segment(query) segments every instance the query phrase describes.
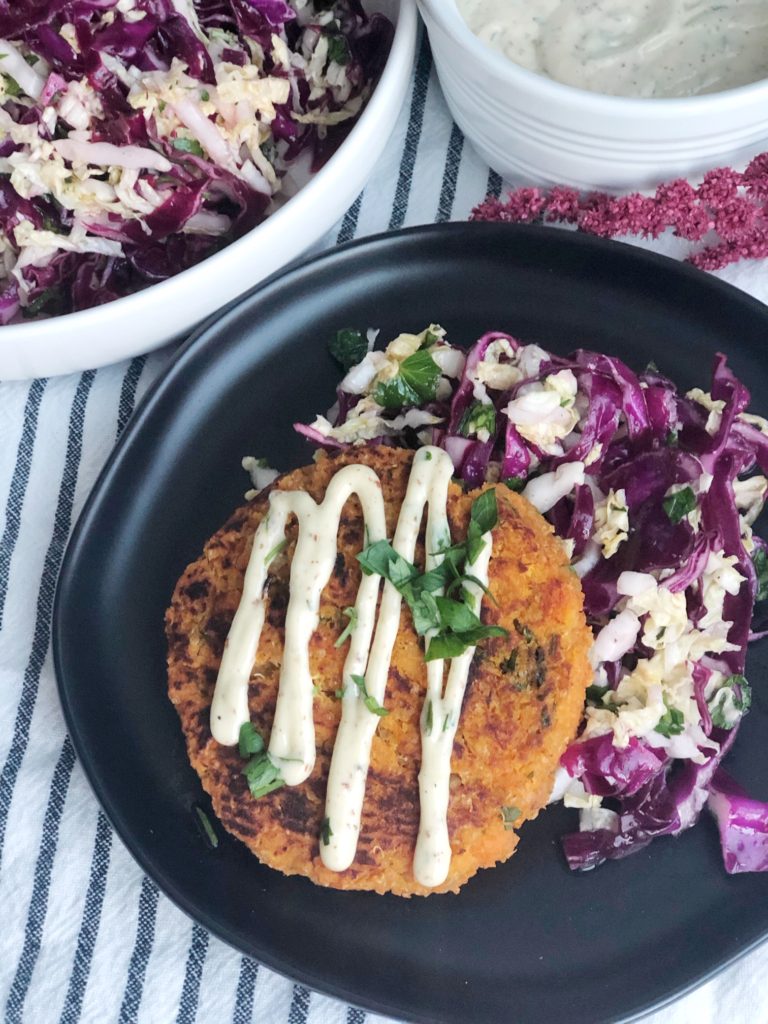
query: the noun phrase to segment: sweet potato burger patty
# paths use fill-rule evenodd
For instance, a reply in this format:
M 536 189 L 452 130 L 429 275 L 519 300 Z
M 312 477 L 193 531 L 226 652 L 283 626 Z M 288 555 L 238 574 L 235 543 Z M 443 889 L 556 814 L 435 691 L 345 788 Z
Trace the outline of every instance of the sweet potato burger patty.
M 361 573 L 356 557 L 365 544 L 362 514 L 356 497 L 345 504 L 339 531 L 337 563 L 321 598 L 319 625 L 310 642 L 310 661 L 316 692 L 314 705 L 317 757 L 312 775 L 299 787 L 284 787 L 256 800 L 250 794 L 237 747 L 224 747 L 210 736 L 209 712 L 224 643 L 239 600 L 254 534 L 269 505 L 266 492 L 236 512 L 179 579 L 166 617 L 170 697 L 180 717 L 190 759 L 223 825 L 266 864 L 285 873 L 304 875 L 324 886 L 409 895 L 456 890 L 479 869 L 509 858 L 518 843 L 515 827 L 535 816 L 547 801 L 560 754 L 576 732 L 590 675 L 587 656 L 592 637 L 583 617 L 581 589 L 551 528 L 526 500 L 502 486 L 496 486 L 499 521 L 494 531 L 488 584 L 495 600 L 483 599 L 482 621 L 506 627 L 509 634 L 484 641 L 475 652 L 453 750 L 448 818 L 452 856 L 449 877 L 437 889 L 427 889 L 413 879 L 412 864 L 419 822 L 420 717 L 427 683 L 423 649 L 404 603 L 384 701 L 388 714 L 380 720 L 373 744 L 357 853 L 351 868 L 337 873 L 322 865 L 319 850 L 328 770 L 342 707 L 337 696 L 348 645 L 334 646 L 348 622 L 342 610 L 354 604 Z M 274 714 L 283 646 L 289 571 L 297 533 L 295 520 L 288 525 L 288 547 L 270 564 L 266 619 L 248 690 L 250 717 L 257 730 L 268 740 Z M 320 502 L 333 475 L 349 462 L 369 465 L 380 476 L 386 508 L 388 535 L 392 536 L 408 482 L 413 453 L 381 446 L 319 459 L 317 463 L 282 476 L 272 486 L 285 490 L 304 490 Z M 473 495 L 451 484 L 447 513 L 454 541 L 465 538 Z M 423 542 L 418 543 L 415 564 L 423 566 Z

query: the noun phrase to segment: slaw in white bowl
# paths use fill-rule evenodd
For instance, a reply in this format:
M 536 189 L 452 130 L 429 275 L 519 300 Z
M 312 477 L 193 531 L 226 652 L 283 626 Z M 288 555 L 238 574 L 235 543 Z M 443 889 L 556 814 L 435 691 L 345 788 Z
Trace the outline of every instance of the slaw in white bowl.
M 294 172 L 297 192 L 259 226 L 208 259 L 174 277 L 136 293 L 98 307 L 43 320 L 7 325 L 0 330 L 0 379 L 19 379 L 62 374 L 105 365 L 157 348 L 180 337 L 213 312 L 305 252 L 327 232 L 357 196 L 386 145 L 405 97 L 415 51 L 417 16 L 413 0 L 369 0 L 366 10 L 386 14 L 395 26 L 394 40 L 384 71 L 366 107 L 349 136 L 321 170 L 310 177 L 298 166 Z

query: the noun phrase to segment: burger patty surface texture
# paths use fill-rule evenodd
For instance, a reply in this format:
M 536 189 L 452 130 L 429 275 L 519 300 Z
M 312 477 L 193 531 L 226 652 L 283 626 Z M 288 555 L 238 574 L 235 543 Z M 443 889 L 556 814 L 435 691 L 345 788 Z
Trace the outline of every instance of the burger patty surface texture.
M 319 623 L 308 648 L 315 690 L 314 713 L 317 756 L 312 774 L 301 786 L 280 788 L 256 800 L 250 794 L 237 747 L 222 747 L 210 734 L 209 713 L 223 648 L 240 596 L 254 534 L 268 507 L 268 490 L 234 513 L 178 581 L 167 616 L 169 695 L 179 714 L 190 758 L 222 824 L 266 864 L 286 874 L 301 874 L 324 886 L 409 895 L 456 890 L 478 870 L 509 858 L 518 843 L 517 828 L 546 804 L 560 755 L 577 730 L 591 673 L 587 656 L 593 638 L 583 616 L 581 588 L 551 527 L 526 500 L 501 485 L 496 486 L 498 513 L 489 572 L 490 597 L 483 598 L 482 621 L 504 627 L 509 634 L 483 641 L 473 659 L 452 755 L 448 823 L 452 854 L 448 879 L 434 890 L 415 882 L 412 866 L 419 821 L 420 718 L 427 681 L 423 649 L 404 603 L 391 663 L 382 717 L 373 741 L 359 841 L 354 863 L 342 873 L 324 867 L 319 852 L 328 770 L 342 708 L 338 695 L 348 645 L 335 646 L 348 621 L 342 611 L 354 604 L 361 573 L 357 556 L 366 543 L 360 503 L 353 497 L 346 504 L 340 521 L 336 565 L 321 598 Z M 266 618 L 248 689 L 250 719 L 268 741 L 276 703 L 289 591 L 288 578 L 298 529 L 292 518 L 287 529 L 288 544 L 269 566 Z M 392 537 L 408 482 L 413 453 L 389 447 L 372 447 L 330 456 L 280 477 L 271 487 L 304 491 L 320 502 L 333 475 L 350 462 L 371 466 L 381 479 L 389 533 Z M 447 513 L 454 542 L 465 538 L 474 494 L 451 484 Z M 415 564 L 423 566 L 424 546 L 419 540 Z

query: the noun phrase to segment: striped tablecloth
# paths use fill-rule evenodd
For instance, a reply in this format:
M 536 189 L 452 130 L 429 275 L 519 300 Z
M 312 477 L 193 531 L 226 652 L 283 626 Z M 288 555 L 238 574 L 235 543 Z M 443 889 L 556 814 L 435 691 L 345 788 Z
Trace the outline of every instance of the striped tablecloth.
M 383 1020 L 294 984 L 233 951 L 183 915 L 141 873 L 97 806 L 68 738 L 57 698 L 49 646 L 54 589 L 69 532 L 99 471 L 143 393 L 168 363 L 168 351 L 101 370 L 64 378 L 0 384 L 0 898 L 0 1005 L 7 1024 L 74 1024 L 78 1022 L 242 1024 L 359 1024 Z M 500 192 L 503 183 L 475 155 L 449 117 L 433 71 L 428 47 L 422 44 L 410 93 L 395 134 L 371 182 L 324 244 L 413 224 L 464 218 L 487 191 Z M 756 1024 L 768 1021 L 768 946 L 763 947 L 696 991 L 648 1019 L 653 1024 Z M 730 270 L 731 280 L 768 300 L 768 275 L 763 264 Z M 675 240 L 665 240 L 652 246 L 675 254 Z

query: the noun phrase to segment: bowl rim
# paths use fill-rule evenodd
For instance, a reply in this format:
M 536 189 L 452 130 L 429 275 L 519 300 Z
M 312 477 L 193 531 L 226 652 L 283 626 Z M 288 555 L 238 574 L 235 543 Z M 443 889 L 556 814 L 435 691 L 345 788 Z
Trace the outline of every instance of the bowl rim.
M 756 104 L 768 101 L 768 76 L 755 82 L 725 90 L 686 97 L 657 97 L 649 98 L 614 96 L 596 92 L 559 82 L 544 75 L 523 68 L 489 46 L 472 32 L 459 10 L 456 0 L 417 0 L 427 26 L 432 21 L 468 52 L 478 64 L 485 64 L 497 76 L 511 85 L 525 86 L 527 91 L 537 94 L 540 98 L 592 113 L 639 117 L 663 117 L 666 121 L 695 115 L 699 117 L 728 112 L 749 100 Z
M 115 318 L 140 318 L 151 314 L 152 304 L 171 304 L 182 299 L 184 290 L 196 287 L 208 289 L 207 277 L 212 271 L 225 272 L 226 266 L 246 257 L 258 232 L 283 232 L 292 220 L 300 222 L 309 214 L 344 161 L 348 139 L 346 138 L 320 170 L 313 174 L 294 196 L 244 235 L 186 270 L 133 293 L 94 307 L 41 319 L 4 325 L 0 330 L 0 346 L 24 343 L 31 345 L 47 341 L 60 332 L 67 334 L 79 330 L 107 329 Z M 349 136 L 362 134 L 378 122 L 389 104 L 389 94 L 403 73 L 403 66 L 411 67 L 408 58 L 418 27 L 418 18 L 414 0 L 392 0 L 397 9 L 393 15 L 394 33 L 388 58 L 375 88 Z M 200 319 L 201 324 L 209 318 L 207 314 Z M 189 334 L 193 327 L 179 333 Z

